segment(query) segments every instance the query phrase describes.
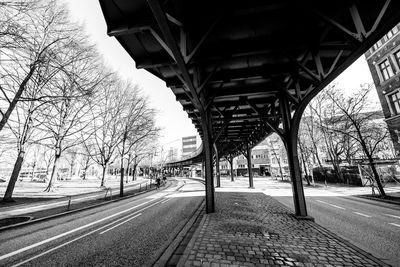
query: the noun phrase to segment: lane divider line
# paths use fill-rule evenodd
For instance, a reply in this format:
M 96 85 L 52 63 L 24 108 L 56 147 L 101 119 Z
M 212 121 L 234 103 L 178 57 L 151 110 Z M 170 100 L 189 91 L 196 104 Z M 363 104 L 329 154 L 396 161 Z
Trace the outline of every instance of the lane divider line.
M 140 214 L 137 214 L 131 217 L 130 218 L 123 221 L 122 222 L 115 225 L 108 229 L 101 232 L 100 231 L 100 235 L 101 235 L 121 225 L 141 215 L 143 213 L 138 213 Z
M 392 223 L 388 223 L 395 226 L 400 227 L 400 224 Z
M 28 259 L 15 265 L 12 267 L 16 267 L 31 261 L 42 256 L 67 245 L 85 237 L 101 230 L 108 227 L 113 224 L 114 224 L 131 216 L 133 215 L 131 214 L 130 214 L 114 221 L 101 227 L 74 239 L 53 248 L 35 256 Z M 152 204 L 133 213 L 134 214 L 136 214 L 132 219 L 141 215 L 141 214 L 142 213 L 138 214 L 137 213 L 153 206 L 157 204 L 159 204 L 162 202 L 157 202 Z M 105 232 L 112 229 L 112 228 L 109 229 L 103 232 Z M 113 227 L 114 228 L 117 226 Z
M 400 216 L 393 215 L 389 214 L 385 214 L 383 215 L 389 216 L 395 218 L 400 219 Z
M 13 267 L 21 266 L 22 265 L 35 259 L 47 254 L 51 252 L 67 245 L 85 237 L 94 233 L 108 226 L 109 225 L 106 225 L 97 229 L 87 233 L 74 239 L 62 244 L 48 250 L 35 256 L 28 259 L 17 264 L 12 266 Z
M 167 199 L 161 202 L 160 204 L 163 204 L 171 200 L 170 198 L 168 199 Z
M 352 212 L 361 216 L 363 216 L 368 218 L 372 217 L 372 216 L 358 212 Z
M 318 202 L 326 204 L 339 209 L 346 210 L 345 208 L 332 204 L 319 200 L 315 200 Z
M 16 255 L 31 249 L 50 242 L 70 234 L 81 230 L 109 219 L 130 211 L 134 209 L 142 206 L 154 201 L 156 199 L 153 199 L 140 204 L 125 210 L 116 213 L 98 220 L 79 227 L 69 231 L 63 233 L 44 240 L 25 247 L 6 254 L 0 256 L 0 261 Z M 156 204 L 155 202 L 154 205 Z

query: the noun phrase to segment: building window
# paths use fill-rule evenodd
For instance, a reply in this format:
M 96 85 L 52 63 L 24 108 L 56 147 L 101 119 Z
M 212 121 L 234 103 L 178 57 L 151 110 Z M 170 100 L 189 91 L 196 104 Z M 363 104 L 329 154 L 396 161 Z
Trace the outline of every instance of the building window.
M 385 81 L 387 80 L 394 75 L 393 72 L 393 71 L 388 60 L 388 58 L 381 63 L 379 65 L 379 69 L 382 75 L 383 81 Z
M 376 44 L 377 48 L 380 48 L 382 46 L 382 42 L 380 39 L 379 42 L 378 40 Z
M 389 98 L 390 104 L 394 113 L 397 115 L 400 114 L 400 91 L 398 91 L 395 93 L 390 95 Z
M 399 30 L 397 26 L 396 26 L 390 31 L 394 34 L 396 34 Z
M 400 68 L 400 50 L 398 50 L 398 51 L 394 53 L 394 58 L 395 56 L 396 63 L 398 67 L 399 70 Z

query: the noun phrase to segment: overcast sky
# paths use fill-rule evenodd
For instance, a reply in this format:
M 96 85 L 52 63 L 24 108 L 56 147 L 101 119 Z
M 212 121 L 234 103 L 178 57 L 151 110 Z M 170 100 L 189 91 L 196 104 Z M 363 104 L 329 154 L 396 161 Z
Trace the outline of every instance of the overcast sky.
M 116 40 L 115 38 L 107 36 L 105 20 L 102 14 L 98 0 L 63 0 L 67 5 L 70 10 L 72 19 L 84 25 L 86 32 L 90 37 L 92 42 L 96 43 L 100 52 L 108 64 L 124 78 L 130 79 L 141 87 L 144 94 L 148 95 L 151 105 L 160 111 L 157 117 L 157 125 L 163 128 L 163 136 L 160 142 L 167 148 L 171 146 L 180 148 L 181 144 L 180 137 L 191 135 L 196 135 L 197 133 L 186 113 L 184 112 L 180 103 L 175 100 L 175 96 L 170 89 L 166 87 L 164 82 L 146 71 L 136 69 L 135 63 Z M 333 83 L 338 83 L 338 87 L 352 89 L 359 88 L 360 84 L 368 83 L 372 83 L 372 78 L 364 56 L 362 56 L 351 66 L 340 75 Z

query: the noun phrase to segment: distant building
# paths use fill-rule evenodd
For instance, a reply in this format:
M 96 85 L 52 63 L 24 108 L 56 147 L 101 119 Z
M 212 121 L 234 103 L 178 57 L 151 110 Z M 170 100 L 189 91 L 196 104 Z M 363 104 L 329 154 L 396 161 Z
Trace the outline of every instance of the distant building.
M 182 157 L 184 157 L 195 151 L 197 147 L 197 137 L 195 136 L 188 136 L 182 138 Z
M 167 162 L 176 161 L 178 158 L 178 149 L 176 148 L 170 147 L 167 153 L 167 160 L 166 160 Z
M 265 140 L 253 148 L 251 154 L 251 159 L 253 175 L 254 174 L 263 176 L 267 174 L 271 174 L 271 169 L 270 150 Z M 237 174 L 242 175 L 247 174 L 248 170 L 247 159 L 245 156 L 241 155 L 237 157 Z
M 400 24 L 398 24 L 368 50 L 365 55 L 380 101 L 384 115 L 397 156 L 400 154 Z

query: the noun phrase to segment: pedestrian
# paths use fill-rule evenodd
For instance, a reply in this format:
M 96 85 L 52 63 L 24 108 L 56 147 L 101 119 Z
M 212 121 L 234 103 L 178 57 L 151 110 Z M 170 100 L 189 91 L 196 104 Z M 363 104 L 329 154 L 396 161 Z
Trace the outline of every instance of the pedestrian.
M 160 188 L 161 181 L 160 177 L 157 177 L 156 181 L 157 183 L 157 189 Z

